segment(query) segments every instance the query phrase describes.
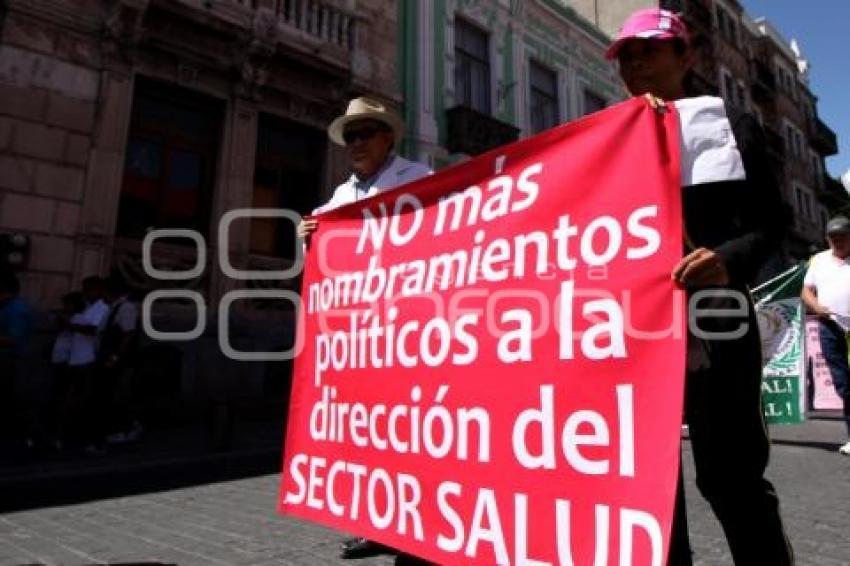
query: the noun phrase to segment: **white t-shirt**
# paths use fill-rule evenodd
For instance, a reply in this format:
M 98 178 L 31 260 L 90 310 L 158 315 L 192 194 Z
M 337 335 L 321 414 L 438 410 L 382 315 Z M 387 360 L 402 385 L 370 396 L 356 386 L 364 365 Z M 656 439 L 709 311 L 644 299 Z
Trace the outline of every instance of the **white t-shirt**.
M 365 190 L 358 187 L 358 178 L 353 174 L 343 183 L 337 186 L 330 200 L 323 205 L 313 210 L 312 214 L 317 214 L 328 211 L 395 188 L 427 176 L 433 173 L 429 167 L 423 164 L 405 159 L 399 156 L 393 156 L 389 162 L 379 171 Z
M 826 250 L 815 255 L 811 260 L 804 281 L 804 285 L 815 290 L 818 302 L 835 314 L 832 318 L 846 331 L 850 331 L 850 257 L 842 260 L 835 256 L 831 250 Z
M 69 366 L 79 366 L 93 363 L 96 359 L 98 341 L 100 332 L 107 319 L 109 308 L 104 302 L 100 300 L 89 305 L 83 312 L 72 316 L 70 320 L 71 324 L 98 327 L 97 335 L 90 335 L 74 332 L 71 339 L 71 348 L 68 362 Z
M 67 330 L 63 330 L 57 334 L 51 354 L 51 362 L 54 364 L 67 364 L 70 358 L 73 332 Z

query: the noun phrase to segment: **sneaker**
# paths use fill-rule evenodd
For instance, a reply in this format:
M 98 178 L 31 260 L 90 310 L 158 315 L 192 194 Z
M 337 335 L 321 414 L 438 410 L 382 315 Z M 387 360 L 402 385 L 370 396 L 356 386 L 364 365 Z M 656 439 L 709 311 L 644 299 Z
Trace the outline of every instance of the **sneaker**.
M 375 541 L 370 540 L 363 537 L 357 537 L 343 541 L 342 550 L 340 557 L 343 559 L 358 559 L 376 556 L 383 554 L 389 554 L 394 553 L 393 549 Z
M 849 441 L 840 447 L 839 447 L 838 451 L 842 454 L 850 456 L 850 441 Z

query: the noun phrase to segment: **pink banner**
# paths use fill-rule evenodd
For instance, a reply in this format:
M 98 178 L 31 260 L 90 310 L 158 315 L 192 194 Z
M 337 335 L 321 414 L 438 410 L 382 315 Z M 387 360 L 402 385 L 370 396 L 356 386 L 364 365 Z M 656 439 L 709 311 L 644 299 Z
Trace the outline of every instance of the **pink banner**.
M 833 385 L 831 376 L 821 351 L 818 335 L 818 321 L 812 318 L 806 318 L 806 349 L 807 357 L 811 362 L 813 380 L 814 384 L 813 401 L 813 408 L 817 410 L 840 410 L 843 406 L 842 400 L 837 394 Z
M 675 290 L 669 271 L 681 256 L 682 239 L 677 116 L 674 110 L 660 115 L 639 98 L 448 169 L 398 189 L 321 215 L 304 263 L 303 349 L 295 363 L 280 500 L 282 512 L 372 539 L 442 564 L 621 564 L 659 566 L 666 562 L 677 477 L 685 364 L 683 295 Z

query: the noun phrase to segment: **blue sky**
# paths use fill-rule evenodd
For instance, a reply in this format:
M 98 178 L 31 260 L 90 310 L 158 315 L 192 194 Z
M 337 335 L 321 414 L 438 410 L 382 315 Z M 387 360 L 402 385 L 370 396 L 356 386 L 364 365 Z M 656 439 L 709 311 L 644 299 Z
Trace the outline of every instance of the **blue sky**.
M 818 113 L 822 120 L 838 135 L 839 154 L 827 159 L 827 168 L 833 176 L 839 176 L 850 168 L 850 63 L 850 0 L 741 0 L 747 12 L 753 18 L 764 16 L 788 39 L 796 38 L 805 57 L 811 62 L 811 89 L 818 98 Z

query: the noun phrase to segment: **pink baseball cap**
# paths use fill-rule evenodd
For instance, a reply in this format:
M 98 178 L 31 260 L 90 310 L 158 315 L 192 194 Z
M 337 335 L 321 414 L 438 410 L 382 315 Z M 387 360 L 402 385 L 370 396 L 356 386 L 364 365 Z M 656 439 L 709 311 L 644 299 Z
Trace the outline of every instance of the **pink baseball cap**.
M 607 50 L 605 55 L 607 59 L 615 59 L 619 50 L 626 41 L 633 39 L 681 39 L 687 46 L 690 42 L 689 33 L 685 24 L 676 14 L 668 10 L 657 8 L 646 8 L 634 12 L 623 25 L 617 38 Z

